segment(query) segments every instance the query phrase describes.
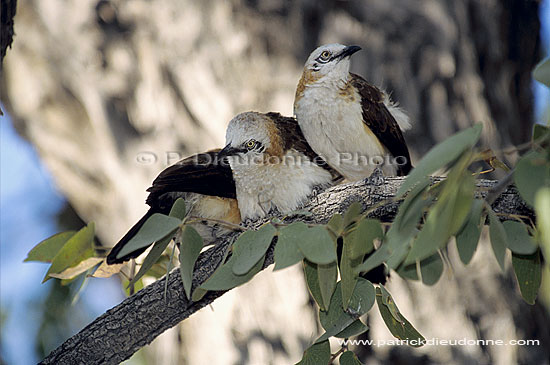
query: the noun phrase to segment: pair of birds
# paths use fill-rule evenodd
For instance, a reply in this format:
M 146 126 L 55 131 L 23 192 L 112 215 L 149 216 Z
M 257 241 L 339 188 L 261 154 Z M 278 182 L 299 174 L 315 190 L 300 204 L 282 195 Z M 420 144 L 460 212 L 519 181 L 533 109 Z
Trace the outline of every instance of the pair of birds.
M 146 248 L 119 257 L 119 252 L 136 234 L 150 216 L 155 213 L 168 214 L 177 198 L 184 198 L 190 208 L 189 214 L 204 219 L 204 224 L 194 224 L 206 243 L 212 242 L 227 230 L 221 225 L 207 222 L 223 221 L 238 224 L 245 220 L 267 216 L 273 209 L 284 214 L 300 207 L 317 187 L 331 186 L 344 178 L 350 181 L 355 181 L 368 177 L 381 162 L 383 173 L 390 175 L 406 175 L 412 167 L 408 150 L 401 131 L 410 128 L 409 119 L 383 91 L 367 83 L 362 77 L 349 72 L 350 58 L 361 47 L 330 44 L 319 47 L 310 54 L 297 87 L 294 105 L 296 119 L 273 113 L 246 112 L 238 115 L 230 121 L 226 133 L 226 145 L 223 149 L 200 154 L 184 159 L 162 171 L 148 190 L 150 194 L 146 201 L 150 209 L 113 248 L 107 258 L 109 264 L 120 263 L 139 256 Z

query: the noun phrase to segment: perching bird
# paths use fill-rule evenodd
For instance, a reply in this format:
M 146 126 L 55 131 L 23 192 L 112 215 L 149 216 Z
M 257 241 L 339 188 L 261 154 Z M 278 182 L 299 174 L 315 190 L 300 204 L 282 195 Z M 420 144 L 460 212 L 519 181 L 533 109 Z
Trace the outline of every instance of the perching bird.
M 139 256 L 146 248 L 138 250 L 122 257 L 116 257 L 121 249 L 134 236 L 153 213 L 168 214 L 172 206 L 179 197 L 183 197 L 191 208 L 190 215 L 205 218 L 205 224 L 210 219 L 238 224 L 243 220 L 258 218 L 273 212 L 287 213 L 297 209 L 303 204 L 316 188 L 329 186 L 341 179 L 340 175 L 326 164 L 308 145 L 295 119 L 272 113 L 263 114 L 255 112 L 247 112 L 238 115 L 229 122 L 226 135 L 227 146 L 221 150 L 193 156 L 183 160 L 167 168 L 154 180 L 153 184 L 148 190 L 150 194 L 146 202 L 152 208 L 128 232 L 113 248 L 107 258 L 109 264 L 120 263 Z M 207 242 L 212 242 L 223 233 L 224 228 L 219 225 L 195 224 L 194 226 Z
M 355 181 L 370 176 L 379 163 L 383 162 L 382 171 L 388 175 L 406 175 L 412 167 L 407 146 L 401 131 L 410 128 L 409 118 L 386 93 L 368 83 L 360 76 L 349 72 L 350 56 L 362 48 L 355 46 L 346 46 L 339 44 L 329 44 L 319 47 L 311 53 L 306 63 L 295 94 L 294 112 L 306 139 L 316 153 L 325 158 L 328 163 L 348 180 Z
M 148 212 L 138 221 L 112 249 L 107 258 L 107 264 L 121 263 L 137 257 L 145 251 L 147 247 L 132 252 L 122 257 L 116 257 L 122 248 L 134 237 L 149 217 L 156 213 L 168 214 L 177 198 L 183 198 L 186 202 L 190 215 L 237 224 L 241 222 L 240 213 L 236 198 L 235 185 L 230 167 L 219 155 L 219 150 L 195 155 L 182 160 L 162 171 L 154 181 L 151 187 L 146 190 L 150 192 L 146 202 L 150 207 Z M 207 244 L 213 241 L 228 230 L 218 224 L 193 224 L 194 228 L 199 232 Z
M 327 187 L 339 181 L 341 176 L 313 151 L 306 141 L 295 119 L 272 113 L 263 114 L 255 112 L 248 112 L 237 115 L 229 124 L 226 134 L 226 146 L 219 154 L 228 158 L 233 174 L 239 208 L 243 219 L 262 217 L 275 210 L 281 213 L 288 213 L 300 207 L 317 187 Z

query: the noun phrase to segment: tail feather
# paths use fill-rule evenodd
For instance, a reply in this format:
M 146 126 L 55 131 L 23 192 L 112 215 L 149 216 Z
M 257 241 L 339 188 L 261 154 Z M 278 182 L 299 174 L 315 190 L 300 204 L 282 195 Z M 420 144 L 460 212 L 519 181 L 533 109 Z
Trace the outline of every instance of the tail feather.
M 120 240 L 111 250 L 106 260 L 109 265 L 122 263 L 131 259 L 137 257 L 143 253 L 148 247 L 145 247 L 132 252 L 120 258 L 116 257 L 125 245 L 134 237 L 150 216 L 151 216 L 155 213 L 151 208 L 121 239 L 120 239 Z

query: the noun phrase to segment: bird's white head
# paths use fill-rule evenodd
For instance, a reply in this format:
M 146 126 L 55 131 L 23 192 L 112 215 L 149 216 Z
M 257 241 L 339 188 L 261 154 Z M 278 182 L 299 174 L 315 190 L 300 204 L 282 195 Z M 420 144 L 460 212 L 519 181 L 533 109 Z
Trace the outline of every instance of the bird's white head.
M 350 64 L 350 56 L 362 48 L 358 46 L 347 46 L 335 43 L 320 46 L 311 53 L 305 64 L 303 78 L 307 77 L 308 80 L 303 80 L 309 83 L 332 81 L 346 80 L 348 76 Z
M 230 157 L 230 162 L 236 161 L 235 157 L 248 164 L 261 163 L 266 155 L 278 155 L 282 154 L 282 141 L 275 124 L 267 115 L 255 112 L 245 112 L 234 117 L 229 124 L 226 131 L 226 145 L 220 152 L 220 157 Z

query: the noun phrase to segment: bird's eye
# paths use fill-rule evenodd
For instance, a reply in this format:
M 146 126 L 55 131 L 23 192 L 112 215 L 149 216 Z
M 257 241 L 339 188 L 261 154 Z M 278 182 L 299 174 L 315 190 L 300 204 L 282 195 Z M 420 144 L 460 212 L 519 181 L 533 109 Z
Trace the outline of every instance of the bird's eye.
M 256 145 L 256 141 L 254 140 L 249 140 L 246 144 L 246 146 L 248 150 L 252 150 Z
M 327 50 L 326 50 L 321 53 L 320 58 L 321 60 L 325 61 L 329 59 L 331 55 L 331 52 Z

